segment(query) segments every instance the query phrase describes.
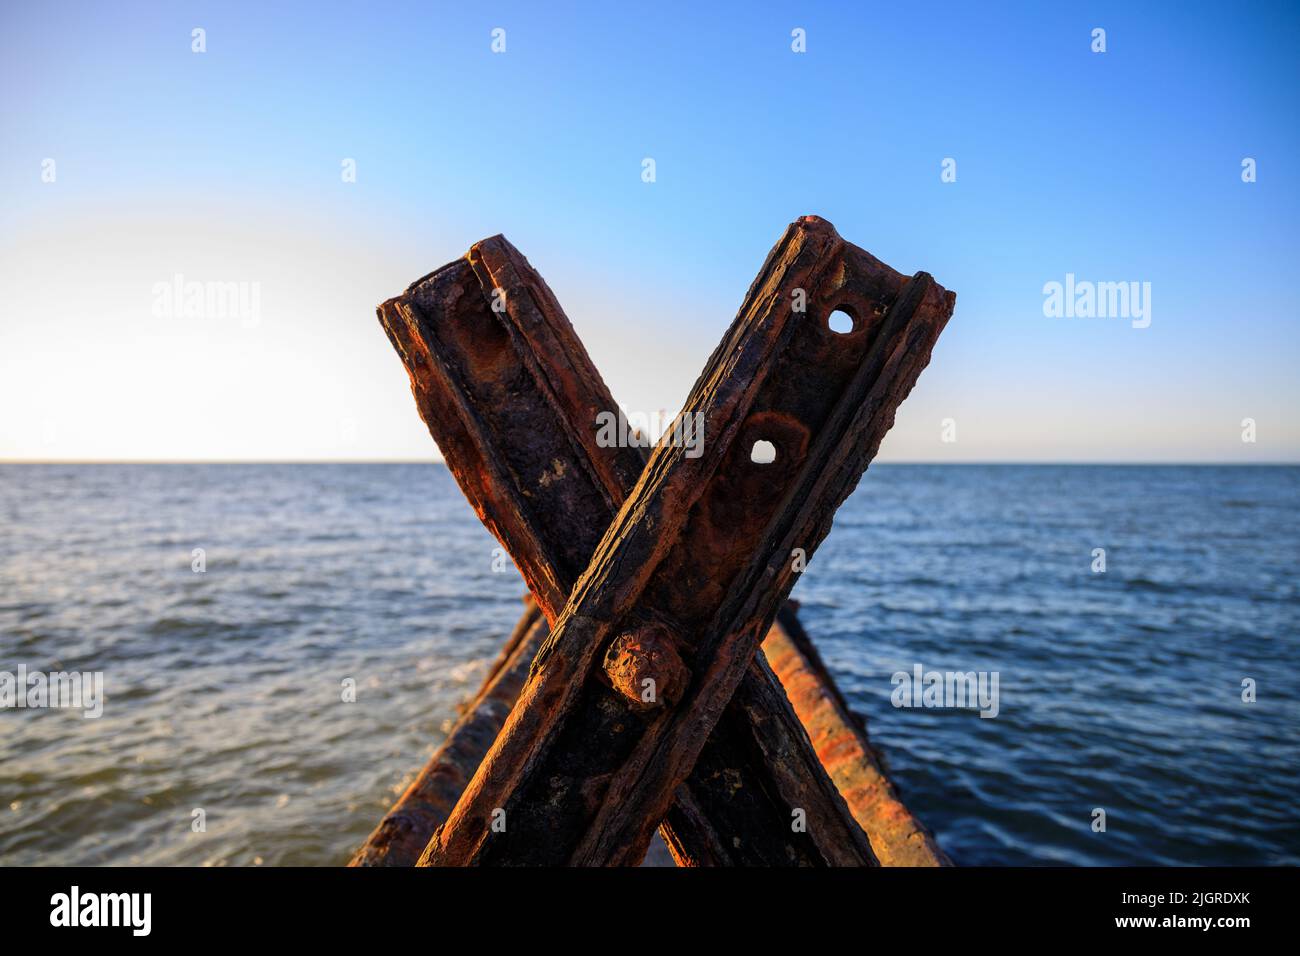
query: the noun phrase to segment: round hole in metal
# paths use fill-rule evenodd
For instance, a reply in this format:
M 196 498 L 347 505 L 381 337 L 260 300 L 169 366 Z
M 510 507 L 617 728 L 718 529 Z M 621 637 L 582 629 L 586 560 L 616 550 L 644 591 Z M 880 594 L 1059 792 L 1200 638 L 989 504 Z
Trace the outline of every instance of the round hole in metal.
M 828 319 L 828 327 L 834 332 L 838 334 L 848 334 L 852 332 L 854 328 L 854 320 L 847 312 L 841 309 L 837 309 L 831 313 Z

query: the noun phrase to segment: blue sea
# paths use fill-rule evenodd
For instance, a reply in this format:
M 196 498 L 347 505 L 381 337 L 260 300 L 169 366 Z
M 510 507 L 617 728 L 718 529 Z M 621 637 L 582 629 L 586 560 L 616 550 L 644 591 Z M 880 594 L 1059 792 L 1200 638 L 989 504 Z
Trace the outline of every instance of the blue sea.
M 0 671 L 102 671 L 103 716 L 89 720 L 76 710 L 0 709 L 0 864 L 342 865 L 440 741 L 519 616 L 523 586 L 515 571 L 493 572 L 493 542 L 443 467 L 435 464 L 196 465 L 2 465 L 0 473 Z M 958 864 L 1300 864 L 1300 590 L 1300 467 L 876 465 L 869 471 L 795 589 L 803 621 L 880 750 L 904 798 Z M 998 716 L 984 719 L 972 708 L 895 708 L 893 674 L 923 670 L 998 674 Z

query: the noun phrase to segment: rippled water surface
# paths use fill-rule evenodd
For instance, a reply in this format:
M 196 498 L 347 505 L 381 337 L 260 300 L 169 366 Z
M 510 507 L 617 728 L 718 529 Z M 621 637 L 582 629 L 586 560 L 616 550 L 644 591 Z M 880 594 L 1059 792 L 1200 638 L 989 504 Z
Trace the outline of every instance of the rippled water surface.
M 522 585 L 515 572 L 493 573 L 492 541 L 443 467 L 432 465 L 0 465 L 0 669 L 103 671 L 106 702 L 99 720 L 68 710 L 0 710 L 0 863 L 341 864 L 436 746 L 518 617 Z M 880 466 L 872 468 L 795 590 L 805 623 L 854 706 L 862 712 L 906 799 L 958 863 L 1300 863 L 1300 693 L 1296 568 L 1300 554 L 1300 468 Z M 893 708 L 891 675 L 919 664 L 926 670 L 998 672 L 1001 705 L 994 720 L 970 710 Z M 1092 573 L 1094 548 L 1106 548 L 1106 573 Z M 1242 702 L 1242 680 L 1256 681 L 1257 702 Z M 1093 832 L 1094 809 L 1106 810 L 1106 832 Z M 356 681 L 356 702 L 341 700 L 346 679 Z M 206 571 L 192 570 L 195 548 L 203 548 Z M 207 832 L 191 828 L 201 808 Z

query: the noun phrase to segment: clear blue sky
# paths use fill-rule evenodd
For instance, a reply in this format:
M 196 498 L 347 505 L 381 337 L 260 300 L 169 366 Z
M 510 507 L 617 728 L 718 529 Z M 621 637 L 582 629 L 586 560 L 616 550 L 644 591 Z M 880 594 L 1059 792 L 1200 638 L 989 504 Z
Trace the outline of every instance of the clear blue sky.
M 427 458 L 434 449 L 415 413 L 403 372 L 373 315 L 375 304 L 485 236 L 503 231 L 549 280 L 620 402 L 635 410 L 676 409 L 732 317 L 767 250 L 792 218 L 814 212 L 900 271 L 927 270 L 959 295 L 956 315 L 882 450 L 882 460 L 1300 460 L 1300 309 L 1295 292 L 1300 251 L 1300 7 L 1294 4 L 899 4 L 632 4 L 614 12 L 596 4 L 57 4 L 5 5 L 0 33 L 0 183 L 0 459 Z M 1151 282 L 1151 320 L 1045 318 L 1042 287 L 1070 273 L 1084 280 Z M 179 273 L 188 281 L 258 283 L 258 321 L 154 315 L 155 287 Z M 1107 53 L 1090 52 L 1092 28 L 1106 29 Z M 1241 420 L 1256 419 L 1258 442 L 1241 443 Z M 1257 160 L 1258 182 L 1241 182 L 1242 158 Z M 207 53 L 191 53 L 192 28 L 205 29 Z M 490 51 L 492 28 L 506 29 L 506 53 Z M 940 442 L 943 418 L 957 421 L 957 442 Z M 807 53 L 791 52 L 793 28 L 806 29 Z M 641 182 L 642 158 L 655 158 L 657 182 Z M 940 182 L 941 162 L 956 159 L 957 182 Z M 343 159 L 356 160 L 357 182 L 341 181 Z M 57 180 L 42 183 L 42 161 L 53 158 Z

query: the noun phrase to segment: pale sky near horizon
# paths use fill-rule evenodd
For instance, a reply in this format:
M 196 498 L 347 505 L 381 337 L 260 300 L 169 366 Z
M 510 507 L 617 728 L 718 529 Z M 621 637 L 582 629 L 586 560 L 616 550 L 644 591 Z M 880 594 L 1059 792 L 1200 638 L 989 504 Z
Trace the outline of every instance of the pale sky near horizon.
M 959 295 L 955 315 L 881 450 L 881 461 L 1300 461 L 1300 313 L 1295 290 L 1300 241 L 1300 11 L 1278 4 L 1042 5 L 908 4 L 888 17 L 879 5 L 571 7 L 433 5 L 51 4 L 8 6 L 0 14 L 0 409 L 0 460 L 423 460 L 435 456 L 400 363 L 374 317 L 375 305 L 487 235 L 504 232 L 549 282 L 619 402 L 642 412 L 675 411 L 731 320 L 767 251 L 792 219 L 813 212 L 899 271 L 926 270 Z M 1150 327 L 1134 328 L 1131 319 L 1045 316 L 1044 284 L 1078 281 L 1151 283 Z M 176 314 L 158 300 L 179 275 L 184 282 L 244 284 L 251 306 L 238 316 Z M 1093 28 L 1106 29 L 1106 53 L 1091 52 Z M 792 52 L 792 29 L 806 30 L 807 53 Z M 192 53 L 193 28 L 205 29 L 206 53 Z M 1245 157 L 1256 160 L 1257 182 L 1241 181 Z M 655 159 L 656 182 L 642 182 L 643 158 Z M 506 52 L 491 51 L 495 27 L 506 30 Z M 941 181 L 944 159 L 956 160 L 956 182 Z M 1255 420 L 1256 442 L 1241 441 L 1244 418 Z M 943 420 L 956 421 L 956 442 L 943 442 Z M 343 161 L 355 160 L 356 182 L 343 181 Z

